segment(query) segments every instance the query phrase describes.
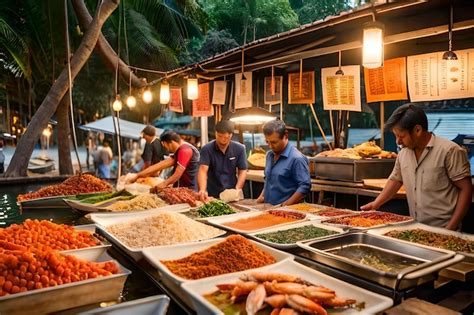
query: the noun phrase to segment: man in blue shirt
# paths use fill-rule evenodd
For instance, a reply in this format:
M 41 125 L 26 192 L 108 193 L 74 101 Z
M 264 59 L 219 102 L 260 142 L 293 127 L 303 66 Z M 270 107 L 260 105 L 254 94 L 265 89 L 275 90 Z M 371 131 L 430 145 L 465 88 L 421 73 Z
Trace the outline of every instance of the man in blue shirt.
M 267 143 L 271 150 L 266 154 L 265 179 L 264 189 L 256 202 L 265 202 L 274 205 L 280 205 L 284 206 L 294 204 L 299 202 L 310 192 L 311 184 L 308 159 L 292 145 L 288 142 L 288 132 L 283 121 L 279 120 L 275 120 L 266 123 L 263 128 L 263 132 Z
M 203 146 L 200 153 L 200 165 L 198 175 L 198 184 L 200 200 L 207 201 L 207 195 L 218 198 L 220 193 L 226 189 L 236 189 L 241 190 L 245 183 L 247 167 L 245 148 L 242 144 L 231 140 L 234 130 L 234 124 L 226 119 L 216 124 L 215 131 L 216 139 Z

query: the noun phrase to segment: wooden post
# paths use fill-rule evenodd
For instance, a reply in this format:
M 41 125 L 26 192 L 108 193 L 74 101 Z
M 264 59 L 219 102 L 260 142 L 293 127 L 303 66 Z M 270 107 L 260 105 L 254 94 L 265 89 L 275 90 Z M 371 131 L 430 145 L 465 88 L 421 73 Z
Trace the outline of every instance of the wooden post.
M 384 148 L 384 132 L 385 112 L 384 103 L 382 100 L 380 103 L 380 130 L 381 134 L 380 141 L 380 146 L 383 150 Z

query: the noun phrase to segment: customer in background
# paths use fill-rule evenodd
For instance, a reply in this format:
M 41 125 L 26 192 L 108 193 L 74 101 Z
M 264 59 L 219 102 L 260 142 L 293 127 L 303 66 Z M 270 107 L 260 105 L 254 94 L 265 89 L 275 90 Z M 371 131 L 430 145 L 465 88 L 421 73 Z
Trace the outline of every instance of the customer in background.
M 245 183 L 247 168 L 245 146 L 237 142 L 231 140 L 234 132 L 234 124 L 228 120 L 217 122 L 215 129 L 215 135 L 216 139 L 203 146 L 200 152 L 200 157 L 198 177 L 198 190 L 201 201 L 207 201 L 208 195 L 213 197 L 218 198 L 220 193 L 226 189 L 233 189 L 242 190 Z
M 109 144 L 106 140 L 105 142 L 104 140 L 103 145 L 98 154 L 99 156 L 99 163 L 98 167 L 99 175 L 100 178 L 110 178 L 111 164 L 113 156 L 113 154 Z
M 466 151 L 454 142 L 436 136 L 428 130 L 428 122 L 425 112 L 414 104 L 406 104 L 396 109 L 386 123 L 386 128 L 394 133 L 398 145 L 403 147 L 398 156 L 393 170 L 386 185 L 380 195 L 372 202 L 361 207 L 362 210 L 376 210 L 393 197 L 403 184 L 405 188 L 411 216 L 418 221 L 433 226 L 442 227 L 452 230 L 460 229 L 460 225 L 471 204 L 472 190 L 470 167 Z
M 156 128 L 148 124 L 142 131 L 142 136 L 146 141 L 144 150 L 142 154 L 142 158 L 144 162 L 143 170 L 147 168 L 151 165 L 155 164 L 163 160 L 165 151 L 162 146 L 161 142 L 156 135 Z
M 3 148 L 4 144 L 3 139 L 0 139 L 0 174 L 3 174 L 4 172 L 4 168 L 5 156 L 3 152 Z
M 150 176 L 168 167 L 173 167 L 173 174 L 168 178 L 154 188 L 160 189 L 172 185 L 180 187 L 188 187 L 192 189 L 196 189 L 196 176 L 198 171 L 200 154 L 196 148 L 190 144 L 182 140 L 176 132 L 170 130 L 163 133 L 160 138 L 164 148 L 169 152 L 173 154 L 170 158 L 153 165 L 129 178 L 128 182 L 135 182 L 137 178 Z
M 287 129 L 283 121 L 279 120 L 275 120 L 266 123 L 263 128 L 265 139 L 271 151 L 267 152 L 266 159 L 266 164 L 264 173 L 265 177 L 264 189 L 256 202 L 265 202 L 274 205 L 291 205 L 299 202 L 310 192 L 311 184 L 308 159 L 292 145 L 289 142 Z

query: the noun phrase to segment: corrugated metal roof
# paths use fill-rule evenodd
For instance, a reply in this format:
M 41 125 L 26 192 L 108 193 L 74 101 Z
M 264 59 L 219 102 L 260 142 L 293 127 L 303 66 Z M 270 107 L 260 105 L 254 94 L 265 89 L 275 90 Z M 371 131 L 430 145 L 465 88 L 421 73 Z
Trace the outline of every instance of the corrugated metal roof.
M 430 112 L 427 113 L 428 123 L 428 130 L 433 131 L 437 135 L 451 140 L 455 138 L 458 134 L 474 134 L 474 112 Z

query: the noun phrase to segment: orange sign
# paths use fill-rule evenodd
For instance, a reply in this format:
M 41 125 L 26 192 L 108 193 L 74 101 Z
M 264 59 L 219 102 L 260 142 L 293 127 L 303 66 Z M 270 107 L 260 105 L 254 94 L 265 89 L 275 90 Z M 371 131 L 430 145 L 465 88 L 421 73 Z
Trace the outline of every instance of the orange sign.
M 288 90 L 288 104 L 311 104 L 315 102 L 315 75 L 313 71 L 302 73 L 300 83 L 300 73 L 289 73 Z
M 402 57 L 383 61 L 385 66 L 373 69 L 364 68 L 364 74 L 367 103 L 374 102 L 400 100 L 408 100 L 407 89 L 406 66 L 406 57 Z
M 212 108 L 210 96 L 210 86 L 209 82 L 207 83 L 199 84 L 198 89 L 198 99 L 194 100 L 193 101 L 193 105 L 192 116 L 195 117 L 204 117 L 211 116 L 213 115 L 212 110 Z
M 180 113 L 183 113 L 182 93 L 182 89 L 177 87 L 171 87 L 170 90 L 170 97 L 169 110 Z

